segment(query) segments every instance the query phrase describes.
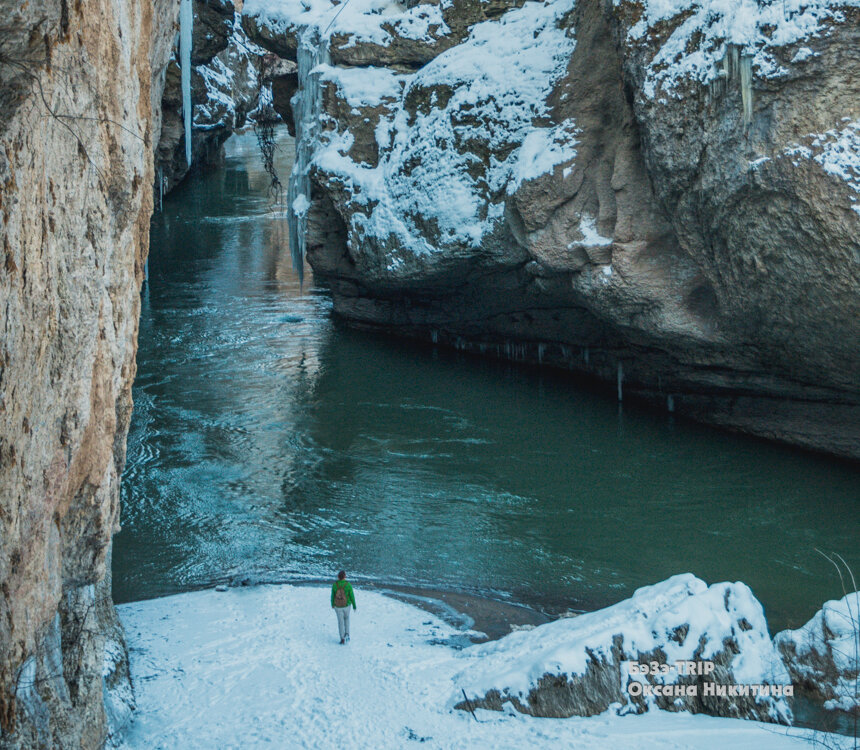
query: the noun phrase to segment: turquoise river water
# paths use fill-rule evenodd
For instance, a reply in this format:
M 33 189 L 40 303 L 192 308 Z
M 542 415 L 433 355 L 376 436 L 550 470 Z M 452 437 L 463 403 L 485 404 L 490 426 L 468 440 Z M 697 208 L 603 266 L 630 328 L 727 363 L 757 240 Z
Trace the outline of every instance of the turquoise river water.
M 352 331 L 332 320 L 330 295 L 307 274 L 302 287 L 290 266 L 285 221 L 271 206 L 253 134 L 230 138 L 224 168 L 191 178 L 167 198 L 153 220 L 148 282 L 143 291 L 135 402 L 123 488 L 122 526 L 114 547 L 114 593 L 119 603 L 226 582 L 325 579 L 344 566 L 356 580 L 437 589 L 528 604 L 548 612 L 596 607 L 622 599 L 639 586 L 688 570 L 708 581 L 743 580 L 764 604 L 772 630 L 802 622 L 827 599 L 842 596 L 838 578 L 815 548 L 842 553 L 859 572 L 860 471 L 846 464 L 701 427 L 616 401 L 575 384 L 568 376 Z M 286 177 L 293 142 L 282 135 L 279 168 Z

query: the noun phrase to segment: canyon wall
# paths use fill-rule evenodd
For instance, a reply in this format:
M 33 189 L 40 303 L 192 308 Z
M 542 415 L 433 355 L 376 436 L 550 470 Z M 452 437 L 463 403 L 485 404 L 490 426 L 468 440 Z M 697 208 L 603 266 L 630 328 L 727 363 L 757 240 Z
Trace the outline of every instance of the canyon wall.
M 106 580 L 111 536 L 118 527 L 118 485 L 125 458 L 125 441 L 131 410 L 141 281 L 148 244 L 154 174 L 152 154 L 160 132 L 161 81 L 175 35 L 178 4 L 173 0 L 139 3 L 128 0 L 33 0 L 25 4 L 0 0 L 4 24 L 0 31 L 0 461 L 0 747 L 100 747 L 109 736 L 112 723 L 127 713 L 130 690 L 122 640 Z M 106 713 L 103 691 L 114 687 Z
M 291 204 L 314 273 L 331 284 L 336 313 L 352 323 L 496 356 L 569 368 L 605 381 L 621 399 L 633 395 L 702 421 L 854 459 L 860 458 L 860 73 L 860 7 L 857 0 L 771 3 L 740 2 L 730 15 L 716 1 L 568 0 L 545 4 L 518 0 L 434 0 L 396 5 L 354 0 L 345 8 L 325 0 L 247 0 L 242 21 L 250 38 L 281 57 L 298 63 L 298 76 L 274 105 L 297 120 L 298 154 Z

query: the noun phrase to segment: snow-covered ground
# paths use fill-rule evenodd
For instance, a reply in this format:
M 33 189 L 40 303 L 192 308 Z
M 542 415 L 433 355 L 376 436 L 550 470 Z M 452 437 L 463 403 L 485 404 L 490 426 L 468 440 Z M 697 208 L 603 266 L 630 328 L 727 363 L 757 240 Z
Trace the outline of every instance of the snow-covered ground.
M 519 748 L 534 747 L 643 750 L 654 748 L 694 748 L 772 750 L 808 748 L 808 731 L 752 722 L 653 711 L 641 716 L 620 717 L 609 713 L 593 718 L 537 719 L 522 715 L 478 711 L 479 724 L 467 713 L 451 708 L 458 699 L 454 680 L 470 657 L 445 643 L 460 632 L 423 610 L 374 592 L 357 590 L 358 609 L 352 616 L 352 643 L 340 647 L 328 588 L 284 585 L 231 589 L 225 592 L 205 591 L 122 605 L 118 609 L 127 633 L 138 707 L 126 739 L 127 748 L 399 748 L 422 744 L 428 748 Z

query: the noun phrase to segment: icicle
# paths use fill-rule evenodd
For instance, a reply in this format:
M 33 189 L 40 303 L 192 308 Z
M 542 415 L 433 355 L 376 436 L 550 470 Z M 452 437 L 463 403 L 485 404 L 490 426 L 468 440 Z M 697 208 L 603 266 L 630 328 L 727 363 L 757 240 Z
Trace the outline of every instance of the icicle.
M 322 90 L 319 73 L 311 73 L 317 66 L 330 63 L 327 38 L 320 38 L 318 29 L 310 27 L 303 31 L 300 37 L 297 52 L 299 87 L 291 102 L 296 130 L 296 155 L 288 186 L 288 215 L 290 230 L 290 242 L 293 265 L 301 280 L 303 275 L 303 266 L 306 249 L 308 211 L 311 204 L 310 165 L 315 150 L 319 143 L 321 127 L 320 119 L 322 112 Z
M 437 344 L 438 342 L 438 330 L 434 329 L 432 329 L 430 334 L 431 340 L 433 344 Z
M 743 107 L 743 119 L 745 124 L 751 123 L 753 111 L 752 105 L 753 105 L 751 84 L 752 80 L 752 57 L 744 55 L 740 59 L 740 75 L 741 91 Z
M 537 348 L 538 362 L 542 364 L 544 359 L 546 347 L 545 343 L 540 343 Z
M 589 365 L 590 356 L 589 349 L 588 347 L 584 347 L 583 354 L 584 364 Z
M 163 167 L 159 167 L 159 212 L 163 212 L 163 206 L 164 184 Z
M 675 409 L 674 399 L 672 395 L 667 395 L 667 409 L 669 413 L 674 413 Z
M 185 137 L 185 152 L 187 165 L 191 167 L 191 121 L 192 115 L 191 92 L 191 55 L 193 20 L 192 0 L 181 0 L 180 11 L 180 56 L 182 103 Z
M 620 403 L 623 399 L 622 385 L 623 377 L 623 372 L 622 363 L 619 361 L 617 365 L 617 398 Z

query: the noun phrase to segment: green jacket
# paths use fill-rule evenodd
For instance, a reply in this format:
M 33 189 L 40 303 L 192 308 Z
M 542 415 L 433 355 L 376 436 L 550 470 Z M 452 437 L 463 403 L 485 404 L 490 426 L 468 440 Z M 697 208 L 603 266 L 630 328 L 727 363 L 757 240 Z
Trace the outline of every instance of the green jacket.
M 331 597 L 331 606 L 335 607 L 335 593 L 338 587 L 342 587 L 345 591 L 347 599 L 347 606 L 352 605 L 353 609 L 356 609 L 356 606 L 354 594 L 351 584 L 345 580 L 340 581 L 335 581 L 332 586 Z

